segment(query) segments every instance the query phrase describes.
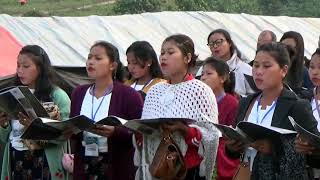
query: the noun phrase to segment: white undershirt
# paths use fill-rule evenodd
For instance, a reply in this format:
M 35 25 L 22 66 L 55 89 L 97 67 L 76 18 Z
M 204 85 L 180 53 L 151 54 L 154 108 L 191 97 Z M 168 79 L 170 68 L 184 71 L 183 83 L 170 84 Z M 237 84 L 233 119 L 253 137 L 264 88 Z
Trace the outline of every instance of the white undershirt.
M 136 84 L 137 82 L 136 80 L 130 87 L 134 88 L 136 91 L 142 91 L 144 87 L 145 87 L 152 83 L 153 79 L 148 82 L 146 83 L 148 84 L 144 84 L 140 85 Z
M 20 124 L 19 120 L 13 119 L 10 121 L 11 127 L 11 131 L 9 135 L 9 141 L 10 141 L 13 148 L 19 151 L 28 150 L 27 146 L 25 146 L 22 142 L 21 135 L 23 134 L 24 130 L 24 126 L 21 124 Z M 33 94 L 35 90 L 33 89 L 29 89 Z
M 92 96 L 90 93 L 90 88 L 88 88 L 83 101 L 82 104 L 81 108 L 80 115 L 84 115 L 95 121 L 96 122 L 108 116 L 109 109 L 112 93 L 109 94 L 105 96 L 104 100 L 103 97 L 103 96 L 97 99 L 96 97 L 93 97 L 93 105 L 92 102 Z M 98 137 L 98 142 L 99 152 L 107 152 L 107 138 L 88 132 L 84 132 L 84 137 L 87 136 L 94 137 Z M 92 119 L 92 105 L 93 107 L 93 115 L 97 110 L 96 116 L 95 117 L 95 119 Z M 97 111 L 98 107 L 100 103 L 102 104 L 101 105 L 101 106 L 98 111 Z M 103 102 L 101 103 L 101 102 L 103 99 Z
M 248 122 L 255 123 L 255 124 L 259 124 L 265 127 L 270 127 L 272 122 L 272 118 L 274 113 L 275 108 L 271 109 L 275 101 L 273 101 L 271 105 L 266 107 L 266 109 L 261 109 L 261 105 L 260 104 L 257 112 L 258 100 L 256 100 L 252 108 L 251 112 L 248 117 Z M 253 162 L 255 157 L 258 151 L 251 147 L 250 147 L 246 149 L 245 154 L 245 160 L 247 163 L 250 158 L 250 170 L 252 170 Z M 266 114 L 270 109 L 270 112 L 266 115 Z M 264 115 L 266 117 L 263 119 Z M 258 120 L 258 123 L 257 122 Z
M 136 91 L 140 91 L 143 90 L 144 86 L 145 85 L 136 85 L 136 82 L 134 83 L 130 86 L 136 90 Z

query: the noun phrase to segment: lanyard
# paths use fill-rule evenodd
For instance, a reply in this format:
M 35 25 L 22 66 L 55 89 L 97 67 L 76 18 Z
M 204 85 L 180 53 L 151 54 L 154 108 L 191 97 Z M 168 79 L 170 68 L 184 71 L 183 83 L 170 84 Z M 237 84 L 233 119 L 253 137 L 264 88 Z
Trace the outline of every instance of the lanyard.
M 104 93 L 103 97 L 95 112 L 93 112 L 94 105 L 95 89 L 95 85 L 93 85 L 92 90 L 92 103 L 91 114 L 91 118 L 94 122 L 97 113 L 99 110 L 102 104 L 102 103 L 107 95 L 111 93 L 113 88 L 113 84 L 109 86 L 108 86 Z
M 260 120 L 259 115 L 259 108 L 261 101 L 261 94 L 258 98 L 258 104 L 256 110 L 257 113 L 256 124 L 261 124 L 262 124 L 267 115 L 274 109 L 275 109 L 275 108 L 277 101 L 278 98 L 277 98 L 270 108 L 263 117 L 260 122 L 260 123 L 259 122 L 259 118 Z
M 221 95 L 216 97 L 216 100 L 218 104 L 225 96 L 226 95 L 224 91 Z

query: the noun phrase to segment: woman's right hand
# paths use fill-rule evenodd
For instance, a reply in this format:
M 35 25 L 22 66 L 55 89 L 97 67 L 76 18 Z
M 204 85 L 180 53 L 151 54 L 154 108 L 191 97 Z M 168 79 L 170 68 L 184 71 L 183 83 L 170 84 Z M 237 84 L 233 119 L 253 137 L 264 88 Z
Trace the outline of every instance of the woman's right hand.
M 244 150 L 245 148 L 245 143 L 243 143 L 240 141 L 235 140 L 231 139 L 225 138 L 225 143 L 229 151 L 230 150 L 232 152 L 240 152 Z
M 0 112 L 0 126 L 4 128 L 6 128 L 8 125 L 9 119 L 7 113 L 3 112 Z

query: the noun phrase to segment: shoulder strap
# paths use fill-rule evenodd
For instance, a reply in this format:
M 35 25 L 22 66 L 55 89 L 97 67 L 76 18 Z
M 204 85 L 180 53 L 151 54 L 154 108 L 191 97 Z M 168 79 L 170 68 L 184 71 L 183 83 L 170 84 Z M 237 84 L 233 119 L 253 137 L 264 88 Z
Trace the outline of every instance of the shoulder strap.
M 314 90 L 314 99 L 316 104 L 316 108 L 318 113 L 319 118 L 320 118 L 320 114 L 319 103 L 316 95 L 317 87 L 315 87 Z
M 249 106 L 246 112 L 245 117 L 243 121 L 248 121 L 248 118 L 252 110 L 253 106 L 255 103 L 255 102 L 260 95 L 258 95 L 258 96 L 252 99 L 252 101 L 251 101 Z

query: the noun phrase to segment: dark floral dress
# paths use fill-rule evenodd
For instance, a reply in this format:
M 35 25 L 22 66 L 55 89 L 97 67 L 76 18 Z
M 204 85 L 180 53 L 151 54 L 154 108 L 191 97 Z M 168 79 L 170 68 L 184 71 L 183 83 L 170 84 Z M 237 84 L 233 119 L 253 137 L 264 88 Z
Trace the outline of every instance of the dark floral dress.
M 251 180 L 305 180 L 309 179 L 306 167 L 306 160 L 305 156 L 301 154 L 296 152 L 294 148 L 294 143 L 295 135 L 285 135 L 280 137 L 280 141 L 276 142 L 275 149 L 276 155 L 263 155 L 258 152 L 254 160 L 252 172 L 251 176 Z
M 107 180 L 108 166 L 109 162 L 108 161 L 108 153 L 99 153 L 99 156 L 97 157 L 85 156 L 85 179 L 90 180 Z
M 44 150 L 37 150 L 31 151 L 27 150 L 23 151 L 19 151 L 11 147 L 10 149 L 12 162 L 11 160 L 12 178 L 14 180 L 51 180 L 51 176 L 48 164 Z

